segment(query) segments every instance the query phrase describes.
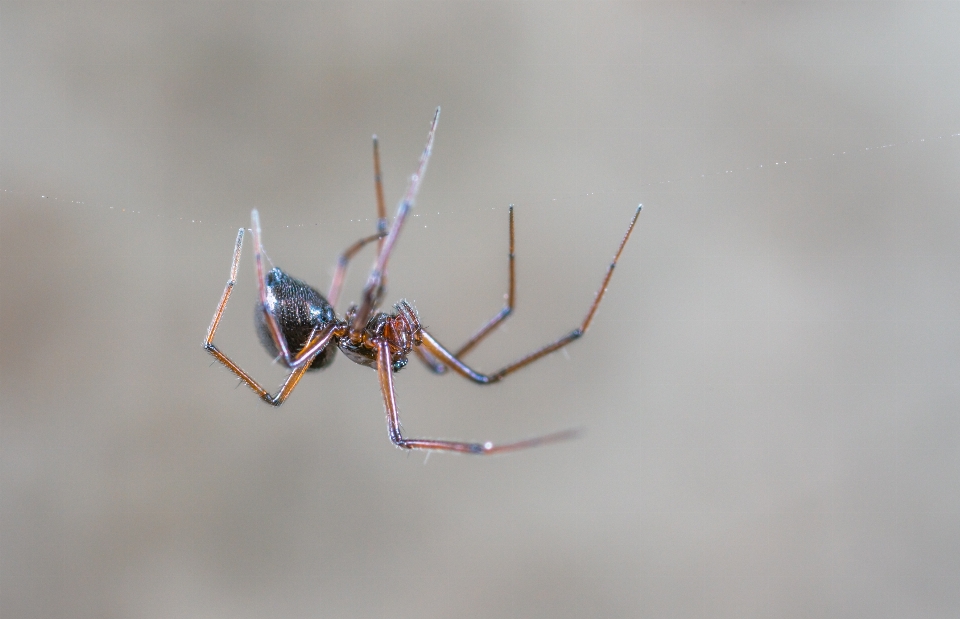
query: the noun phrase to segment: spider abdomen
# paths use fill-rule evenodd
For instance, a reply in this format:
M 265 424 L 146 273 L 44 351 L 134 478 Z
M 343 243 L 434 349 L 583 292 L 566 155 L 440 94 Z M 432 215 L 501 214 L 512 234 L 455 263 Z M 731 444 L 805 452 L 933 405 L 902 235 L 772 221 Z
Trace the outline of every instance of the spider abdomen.
M 260 341 L 269 354 L 275 357 L 279 355 L 279 351 L 271 336 L 266 321 L 265 310 L 272 312 L 293 356 L 301 350 L 315 331 L 336 319 L 334 309 L 322 294 L 304 282 L 288 275 L 278 268 L 274 268 L 266 274 L 267 308 L 262 308 L 259 303 L 255 307 L 255 326 Z M 336 346 L 328 346 L 317 354 L 310 366 L 310 370 L 322 369 L 332 363 L 336 350 Z

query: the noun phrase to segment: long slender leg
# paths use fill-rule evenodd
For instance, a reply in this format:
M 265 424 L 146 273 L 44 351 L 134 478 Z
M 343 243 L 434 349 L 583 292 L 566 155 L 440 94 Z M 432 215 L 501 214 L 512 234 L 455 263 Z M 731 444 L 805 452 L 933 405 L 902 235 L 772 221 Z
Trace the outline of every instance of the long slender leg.
M 314 356 L 327 346 L 335 336 L 340 337 L 346 333 L 346 328 L 332 322 L 319 329 L 314 329 L 307 343 L 293 358 L 291 367 L 297 368 L 304 364 L 309 366 L 312 361 Z
M 344 282 L 349 262 L 353 257 L 357 253 L 365 246 L 369 243 L 376 240 L 381 240 L 386 233 L 378 233 L 362 239 L 361 239 L 346 249 L 339 257 L 336 269 L 327 298 L 328 302 L 335 308 Z
M 293 370 L 284 382 L 276 395 L 272 395 L 250 376 L 218 349 L 213 342 L 219 324 L 230 296 L 235 285 L 242 248 L 243 234 L 243 227 L 238 232 L 229 278 L 215 312 L 204 341 L 204 349 L 236 375 L 265 401 L 278 407 L 293 390 L 310 364 L 306 361 Z M 328 343 L 334 331 L 332 327 L 315 335 L 301 353 L 305 353 L 304 359 L 311 358 Z
M 219 303 L 208 329 L 207 335 L 204 344 L 205 347 L 212 344 L 214 336 L 225 308 L 236 282 L 242 248 L 244 229 L 239 228 L 228 281 L 226 284 Z
M 274 406 L 280 406 L 293 390 L 309 367 L 308 363 L 292 370 L 276 394 L 271 394 L 211 343 L 204 347 L 221 363 L 232 371 L 264 401 Z
M 267 327 L 280 355 L 288 366 L 294 367 L 293 360 L 286 340 L 272 312 L 268 310 L 268 301 L 267 288 L 262 257 L 263 252 L 259 216 L 257 209 L 253 209 L 251 215 L 252 230 L 254 238 L 254 256 L 258 285 L 260 303 L 266 317 L 266 323 Z
M 508 258 L 509 284 L 505 306 L 489 321 L 482 327 L 465 343 L 455 353 L 455 357 L 461 357 L 471 350 L 511 314 L 514 308 L 515 290 L 514 218 L 514 205 L 509 205 L 509 249 Z
M 377 232 L 381 241 L 378 245 L 378 254 L 382 250 L 383 240 L 387 233 L 388 224 L 385 203 L 382 181 L 381 169 L 379 152 L 378 139 L 376 135 L 373 135 L 373 144 L 374 176 L 377 203 L 377 211 L 378 215 L 377 226 Z
M 397 213 L 388 234 L 382 242 L 381 248 L 369 275 L 363 293 L 363 299 L 351 325 L 353 333 L 360 333 L 379 302 L 379 296 L 382 291 L 382 280 L 385 274 L 388 261 L 402 226 L 408 214 L 414 203 L 431 154 L 436 129 L 440 111 L 438 106 L 432 121 L 425 148 L 421 156 L 417 171 L 411 178 L 406 192 L 398 207 Z
M 497 382 L 515 371 L 566 345 L 582 336 L 587 330 L 604 295 L 618 260 L 630 236 L 638 218 L 642 204 L 637 209 L 612 261 L 597 293 L 581 325 L 566 335 L 491 374 L 485 374 L 475 371 L 459 359 L 459 354 L 452 353 L 443 346 L 425 330 L 421 330 L 421 343 L 428 357 L 437 362 L 441 363 L 462 376 L 481 384 L 488 384 Z
M 515 265 L 514 242 L 514 207 L 511 203 L 509 207 L 509 247 L 508 260 L 509 284 L 505 306 L 452 355 L 459 358 L 471 350 L 513 312 L 515 295 Z M 441 374 L 446 372 L 447 366 L 419 347 L 415 349 L 417 355 L 434 373 Z
M 428 366 L 431 371 L 437 374 L 445 374 L 448 367 L 438 360 L 431 354 L 425 350 L 423 346 L 416 346 L 413 351 L 423 363 Z
M 388 231 L 388 227 L 382 181 L 378 142 L 378 138 L 374 134 L 373 142 L 374 177 L 377 203 L 377 234 L 362 239 L 351 246 L 339 256 L 337 268 L 331 285 L 330 292 L 327 298 L 331 305 L 335 307 L 344 281 L 349 260 L 363 247 L 374 240 L 379 240 L 378 247 L 378 255 L 382 249 L 383 243 Z M 385 286 L 385 282 L 381 281 L 381 287 Z M 379 291 L 377 296 L 383 293 Z
M 495 445 L 491 442 L 477 443 L 430 439 L 411 439 L 403 437 L 401 427 L 393 382 L 393 375 L 388 344 L 381 342 L 378 346 L 377 367 L 379 380 L 385 403 L 389 436 L 391 441 L 398 447 L 406 449 L 437 450 L 474 454 L 489 455 L 528 448 L 574 438 L 579 434 L 578 430 L 573 429 L 511 443 Z

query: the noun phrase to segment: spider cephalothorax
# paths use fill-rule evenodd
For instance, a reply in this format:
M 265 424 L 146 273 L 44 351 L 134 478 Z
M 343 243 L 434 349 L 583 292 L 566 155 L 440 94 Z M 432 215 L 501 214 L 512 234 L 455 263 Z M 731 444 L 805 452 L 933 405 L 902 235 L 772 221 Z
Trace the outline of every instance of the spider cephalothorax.
M 393 382 L 393 374 L 406 366 L 411 352 L 416 354 L 436 373 L 452 371 L 479 384 L 493 383 L 581 337 L 585 333 L 604 294 L 616 264 L 641 211 L 638 207 L 593 302 L 581 324 L 569 333 L 493 373 L 479 373 L 461 359 L 513 312 L 515 287 L 513 206 L 509 210 L 509 284 L 506 306 L 455 352 L 447 349 L 422 327 L 415 309 L 405 299 L 398 302 L 391 313 L 377 311 L 383 293 L 387 263 L 403 224 L 414 202 L 430 156 L 439 112 L 437 108 L 417 172 L 413 175 L 388 232 L 381 182 L 377 141 L 374 135 L 374 159 L 378 214 L 377 233 L 354 243 L 341 255 L 327 296 L 276 268 L 264 272 L 259 215 L 255 209 L 251 214 L 259 297 L 255 310 L 255 324 L 259 338 L 266 349 L 291 371 L 278 393 L 271 394 L 218 349 L 212 342 L 236 280 L 244 233 L 243 227 L 238 232 L 230 276 L 207 333 L 204 348 L 268 403 L 278 406 L 289 396 L 306 371 L 320 369 L 330 365 L 338 348 L 355 363 L 376 368 L 387 413 L 388 433 L 392 442 L 400 448 L 454 451 L 464 453 L 489 454 L 524 448 L 570 438 L 577 433 L 569 430 L 522 441 L 500 445 L 429 439 L 409 439 L 402 435 Z M 337 317 L 335 310 L 350 259 L 365 246 L 377 241 L 377 256 L 363 291 L 362 303 L 351 306 L 343 320 Z
M 341 351 L 355 363 L 372 367 L 377 367 L 377 343 L 384 342 L 388 345 L 393 371 L 398 371 L 408 364 L 408 356 L 421 342 L 421 327 L 415 310 L 406 300 L 402 300 L 394 306 L 395 312 L 388 314 L 380 311 L 371 317 L 362 331 L 352 331 L 348 336 L 340 338 L 338 345 Z M 347 312 L 345 323 L 350 324 L 355 317 L 358 309 L 354 304 Z

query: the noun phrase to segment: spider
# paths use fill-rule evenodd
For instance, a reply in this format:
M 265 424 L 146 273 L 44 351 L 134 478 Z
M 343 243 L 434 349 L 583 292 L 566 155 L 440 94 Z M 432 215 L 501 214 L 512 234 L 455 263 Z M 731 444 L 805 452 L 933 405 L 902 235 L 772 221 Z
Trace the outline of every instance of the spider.
M 438 375 L 450 370 L 481 385 L 492 384 L 581 337 L 586 332 L 601 301 L 618 260 L 639 216 L 640 206 L 636 211 L 583 322 L 569 333 L 493 373 L 479 373 L 461 359 L 513 312 L 515 288 L 513 205 L 509 210 L 509 285 L 505 306 L 454 353 L 421 327 L 416 309 L 404 299 L 395 304 L 392 312 L 377 311 L 384 292 L 387 265 L 407 215 L 412 208 L 430 157 L 440 111 L 437 107 L 416 173 L 412 177 L 388 231 L 381 179 L 377 136 L 373 137 L 375 183 L 378 213 L 377 233 L 359 240 L 341 253 L 327 296 L 276 267 L 265 272 L 258 210 L 252 210 L 251 219 L 259 299 L 255 307 L 255 325 L 260 341 L 269 352 L 291 371 L 276 394 L 271 394 L 213 344 L 214 337 L 236 281 L 245 229 L 238 230 L 229 278 L 214 314 L 203 346 L 214 358 L 228 368 L 266 402 L 277 407 L 285 401 L 307 371 L 323 369 L 331 364 L 338 348 L 353 362 L 376 369 L 385 405 L 389 437 L 393 444 L 402 449 L 439 450 L 475 454 L 495 454 L 572 438 L 578 431 L 567 430 L 506 444 L 480 443 L 431 439 L 406 438 L 402 433 L 394 387 L 394 375 L 407 364 L 410 353 L 415 354 Z M 377 256 L 364 287 L 360 304 L 350 306 L 342 320 L 335 311 L 350 260 L 362 248 L 375 241 L 378 245 Z

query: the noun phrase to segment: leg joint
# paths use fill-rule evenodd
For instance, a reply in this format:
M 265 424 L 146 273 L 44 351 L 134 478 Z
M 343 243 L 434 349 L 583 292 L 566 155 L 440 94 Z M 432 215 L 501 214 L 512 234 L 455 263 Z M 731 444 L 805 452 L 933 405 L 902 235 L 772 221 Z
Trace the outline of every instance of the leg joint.
M 264 401 L 274 407 L 278 407 L 282 404 L 282 400 L 268 393 L 267 393 L 262 396 L 262 398 Z
M 403 437 L 399 429 L 392 426 L 388 428 L 389 437 L 392 443 L 396 446 L 400 448 L 407 449 L 411 449 L 411 448 Z

